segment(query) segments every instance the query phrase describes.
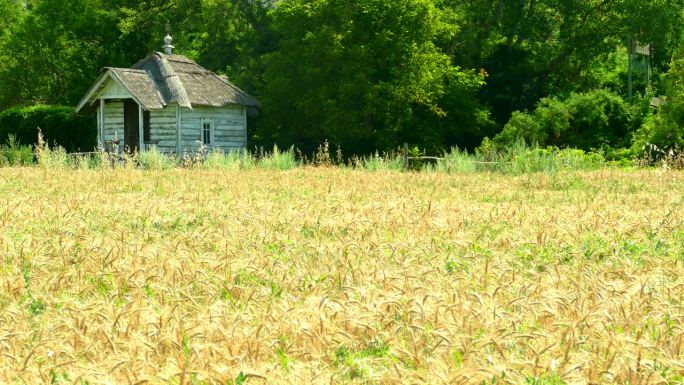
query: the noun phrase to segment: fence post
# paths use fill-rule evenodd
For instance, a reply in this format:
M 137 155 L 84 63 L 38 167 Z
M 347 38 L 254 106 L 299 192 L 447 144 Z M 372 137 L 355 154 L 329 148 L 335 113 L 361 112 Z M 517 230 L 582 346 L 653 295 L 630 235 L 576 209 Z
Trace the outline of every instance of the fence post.
M 408 143 L 406 142 L 404 142 L 403 150 L 402 153 L 403 157 L 403 161 L 404 169 L 407 170 L 409 169 L 409 158 Z
M 263 146 L 260 146 L 259 149 L 259 158 L 260 160 L 264 158 L 264 150 Z

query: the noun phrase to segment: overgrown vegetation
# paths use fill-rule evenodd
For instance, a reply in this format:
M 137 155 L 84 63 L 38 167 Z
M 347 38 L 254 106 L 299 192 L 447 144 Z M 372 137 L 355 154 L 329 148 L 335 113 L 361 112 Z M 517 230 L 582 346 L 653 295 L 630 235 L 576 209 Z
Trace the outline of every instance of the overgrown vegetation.
M 682 298 L 684 252 L 684 173 L 665 170 L 606 170 L 515 175 L 378 172 L 335 167 L 305 167 L 286 172 L 261 168 L 239 169 L 228 168 L 137 171 L 124 166 L 99 170 L 68 170 L 43 167 L 0 168 L 0 358 L 0 382 L 98 384 L 119 383 L 182 384 L 436 384 L 445 383 L 557 385 L 583 383 L 645 384 L 681 382 Z
M 602 155 L 598 153 L 589 153 L 576 149 L 559 149 L 555 147 L 549 147 L 543 148 L 526 146 L 523 141 L 518 141 L 509 147 L 497 150 L 493 147 L 482 146 L 477 154 L 472 155 L 455 148 L 438 159 L 434 167 L 428 166 L 427 169 L 433 169 L 439 171 L 462 173 L 481 171 L 492 171 L 516 175 L 526 173 L 544 172 L 549 173 L 565 171 L 593 170 L 609 166 Z
M 34 164 L 35 159 L 33 150 L 31 146 L 20 145 L 17 141 L 14 135 L 9 134 L 6 145 L 0 146 L 0 166 L 21 166 Z
M 18 145 L 29 146 L 35 145 L 39 129 L 46 142 L 53 146 L 59 146 L 70 152 L 79 151 L 83 152 L 92 151 L 96 146 L 96 136 L 97 130 L 94 117 L 77 115 L 72 107 L 38 105 L 30 107 L 21 107 L 8 109 L 0 112 L 0 142 L 4 142 L 10 138 Z
M 642 127 L 636 134 L 633 144 L 635 152 L 641 152 L 648 151 L 649 145 L 654 145 L 666 151 L 684 148 L 684 57 L 681 57 L 674 61 L 669 71 L 664 77 L 664 83 L 666 92 L 656 113 L 648 117 Z
M 486 137 L 507 147 L 522 138 L 529 143 L 602 152 L 612 160 L 639 157 L 650 143 L 668 151 L 676 145 L 682 148 L 681 84 L 684 20 L 684 0 L 586 0 L 551 2 L 530 0 L 477 2 L 461 0 L 280 0 L 142 1 L 118 0 L 2 0 L 0 8 L 0 109 L 37 104 L 76 105 L 104 67 L 128 67 L 159 48 L 170 27 L 177 53 L 188 56 L 210 70 L 223 74 L 262 102 L 261 118 L 250 121 L 250 146 L 297 148 L 309 158 L 326 139 L 334 149 L 339 145 L 351 156 L 372 158 L 372 154 L 390 152 L 406 142 L 436 156 L 455 146 L 473 153 Z M 75 126 L 29 120 L 26 127 L 0 124 L 0 129 L 12 130 L 21 144 L 31 144 L 39 125 L 51 146 L 55 142 L 68 150 L 92 151 L 95 128 L 82 131 Z M 633 55 L 632 66 L 628 62 L 630 44 L 640 45 L 642 55 Z M 648 108 L 653 97 L 658 97 L 657 108 Z M 631 94 L 628 86 L 631 68 Z
M 510 120 L 494 139 L 495 144 L 509 145 L 521 140 L 543 146 L 563 146 L 569 144 L 584 150 L 619 148 L 630 147 L 632 134 L 640 127 L 642 117 L 646 111 L 648 100 L 631 103 L 627 103 L 616 93 L 601 89 L 579 94 L 574 93 L 564 99 L 555 97 L 542 99 L 531 113 L 514 112 Z
M 218 150 L 195 154 L 186 154 L 181 157 L 161 153 L 154 147 L 147 151 L 133 154 L 111 154 L 103 152 L 80 154 L 68 154 L 62 147 L 50 147 L 40 138 L 35 155 L 39 165 L 49 168 L 95 169 L 108 168 L 138 168 L 146 170 L 165 170 L 177 167 L 192 169 L 221 170 L 247 170 L 255 168 L 267 170 L 290 170 L 304 166 L 353 168 L 371 171 L 409 171 L 459 173 L 492 172 L 507 174 L 521 174 L 525 173 L 593 170 L 610 165 L 600 153 L 587 153 L 581 150 L 528 147 L 522 141 L 504 150 L 497 150 L 493 147 L 472 155 L 455 148 L 436 159 L 424 160 L 420 158 L 411 158 L 408 166 L 403 156 L 397 152 L 381 154 L 377 153 L 366 157 L 353 157 L 346 161 L 342 158 L 340 150 L 333 158 L 328 152 L 328 147 L 320 147 L 313 160 L 299 157 L 293 147 L 284 151 L 275 146 L 271 152 L 266 153 L 259 157 L 245 150 L 225 152 Z M 33 164 L 33 155 L 29 146 L 16 149 L 9 148 L 13 161 L 7 165 Z M 26 162 L 20 161 L 15 154 L 28 151 L 30 156 Z M 644 161 L 639 166 L 651 166 L 654 162 Z M 678 168 L 679 164 L 673 161 L 669 165 Z M 410 155 L 420 155 L 419 151 Z

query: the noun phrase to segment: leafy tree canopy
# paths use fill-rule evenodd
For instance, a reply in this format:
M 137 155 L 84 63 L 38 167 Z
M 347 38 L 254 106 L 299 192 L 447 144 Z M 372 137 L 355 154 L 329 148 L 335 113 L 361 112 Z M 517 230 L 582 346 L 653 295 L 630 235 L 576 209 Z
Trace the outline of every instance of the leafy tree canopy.
M 684 0 L 523 0 L 517 1 L 409 0 L 0 0 L 0 109 L 38 103 L 75 105 L 105 65 L 127 67 L 161 47 L 164 34 L 171 32 L 178 51 L 211 70 L 227 75 L 238 85 L 258 97 L 264 106 L 259 119 L 250 123 L 253 144 L 293 145 L 310 152 L 324 139 L 340 145 L 347 154 L 389 150 L 406 141 L 434 154 L 453 146 L 475 149 L 486 136 L 503 138 L 511 134 L 550 133 L 550 112 L 577 114 L 586 106 L 597 120 L 567 119 L 563 131 L 546 138 L 561 146 L 635 146 L 649 140 L 673 144 L 679 136 L 677 79 L 683 47 Z M 629 39 L 652 46 L 649 84 L 643 68 L 634 75 L 635 99 L 627 98 L 627 46 Z M 650 116 L 643 102 L 667 93 L 669 103 Z M 645 124 L 634 137 L 635 125 L 645 119 Z
M 443 110 L 442 98 L 452 92 L 468 95 L 481 85 L 481 75 L 455 67 L 449 57 L 434 44 L 434 39 L 456 34 L 456 25 L 445 22 L 443 12 L 428 0 L 401 0 L 389 2 L 382 0 L 349 1 L 327 0 L 283 0 L 273 12 L 274 28 L 278 33 L 279 49 L 265 56 L 264 88 L 261 94 L 265 107 L 265 117 L 262 135 L 309 149 L 326 138 L 345 147 L 364 152 L 396 146 L 415 129 L 414 115 L 420 111 L 424 119 L 429 120 L 447 116 L 450 112 Z

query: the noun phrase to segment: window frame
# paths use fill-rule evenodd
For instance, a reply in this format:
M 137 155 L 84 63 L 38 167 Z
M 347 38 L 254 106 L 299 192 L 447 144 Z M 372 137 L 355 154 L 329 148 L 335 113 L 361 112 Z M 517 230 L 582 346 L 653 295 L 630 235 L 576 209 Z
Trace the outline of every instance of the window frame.
M 215 140 L 214 136 L 215 130 L 215 124 L 213 118 L 202 118 L 200 121 L 200 141 L 203 145 L 208 147 L 215 145 Z M 206 143 L 205 138 L 205 126 L 209 124 L 209 143 Z

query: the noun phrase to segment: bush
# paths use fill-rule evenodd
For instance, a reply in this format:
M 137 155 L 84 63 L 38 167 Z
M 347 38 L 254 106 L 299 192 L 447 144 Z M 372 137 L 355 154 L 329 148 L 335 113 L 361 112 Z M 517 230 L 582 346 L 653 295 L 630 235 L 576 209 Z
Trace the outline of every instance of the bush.
M 607 90 L 600 89 L 582 93 L 574 93 L 564 99 L 556 97 L 542 99 L 533 112 L 514 112 L 511 118 L 502 131 L 493 139 L 497 146 L 508 146 L 522 139 L 528 143 L 536 143 L 540 146 L 573 147 L 585 150 L 592 150 L 607 147 L 627 147 L 631 138 L 630 134 L 640 126 L 644 107 L 643 103 L 631 104 L 627 103 L 618 95 Z
M 489 140 L 485 140 L 480 148 L 476 152 L 475 160 L 488 163 L 483 168 L 488 170 L 500 172 L 506 174 L 518 174 L 540 172 L 555 172 L 563 170 L 571 171 L 592 170 L 606 166 L 606 159 L 601 153 L 593 152 L 586 152 L 580 149 L 561 149 L 551 146 L 543 147 L 529 146 L 521 139 L 506 147 L 495 147 Z
M 7 145 L 0 147 L 0 165 L 17 166 L 35 164 L 35 158 L 33 150 L 30 146 L 23 146 L 18 144 L 14 135 L 10 135 L 7 140 Z
M 642 155 L 647 151 L 650 146 L 656 146 L 661 149 L 668 150 L 676 148 L 684 148 L 684 57 L 673 62 L 669 72 L 665 75 L 666 93 L 665 103 L 659 109 L 656 114 L 647 117 L 643 124 L 634 136 L 632 147 L 635 154 Z
M 101 167 L 101 157 L 99 152 L 95 154 L 82 154 L 70 155 L 70 166 L 75 169 L 79 169 L 83 170 L 90 169 L 96 169 Z
M 296 160 L 293 147 L 286 151 L 279 150 L 277 146 L 274 146 L 273 152 L 259 161 L 259 165 L 264 168 L 268 169 L 289 170 L 294 168 L 298 166 L 298 162 Z
M 174 168 L 176 164 L 173 159 L 166 155 L 159 152 L 156 146 L 152 146 L 149 150 L 138 153 L 138 163 L 142 169 L 153 170 L 162 170 Z
M 453 147 L 450 152 L 445 152 L 442 158 L 438 159 L 435 170 L 440 172 L 455 173 L 472 173 L 477 171 L 478 160 L 474 156 L 469 154 L 465 151 Z
M 561 149 L 551 147 L 547 148 L 538 148 L 528 149 L 520 152 L 511 157 L 510 163 L 507 172 L 513 174 L 541 172 L 555 172 L 563 170 L 572 170 L 572 171 L 597 169 L 605 164 L 603 157 L 599 154 L 595 153 L 586 153 L 582 150 L 576 149 Z
M 362 158 L 355 158 L 351 161 L 354 167 L 363 169 L 369 171 L 400 171 L 404 169 L 404 161 L 401 155 L 391 154 L 386 153 L 381 156 L 377 151 L 373 154 Z
M 230 151 L 226 153 L 220 150 L 216 150 L 207 154 L 206 159 L 202 162 L 202 167 L 208 169 L 226 169 L 233 170 L 254 168 L 256 161 L 253 157 L 247 150 L 235 151 Z
M 70 161 L 67 153 L 63 147 L 59 146 L 52 148 L 44 141 L 42 133 L 39 129 L 37 135 L 37 143 L 35 147 L 35 154 L 38 164 L 46 168 L 60 169 L 69 167 L 71 162 Z
M 57 145 L 69 152 L 80 151 L 92 151 L 96 145 L 97 132 L 95 119 L 91 116 L 77 115 L 72 107 L 37 105 L 38 106 L 12 108 L 0 112 L 0 142 L 8 141 L 10 135 L 14 135 L 18 145 L 35 145 L 37 141 L 38 127 L 42 131 L 46 143 L 53 146 Z

